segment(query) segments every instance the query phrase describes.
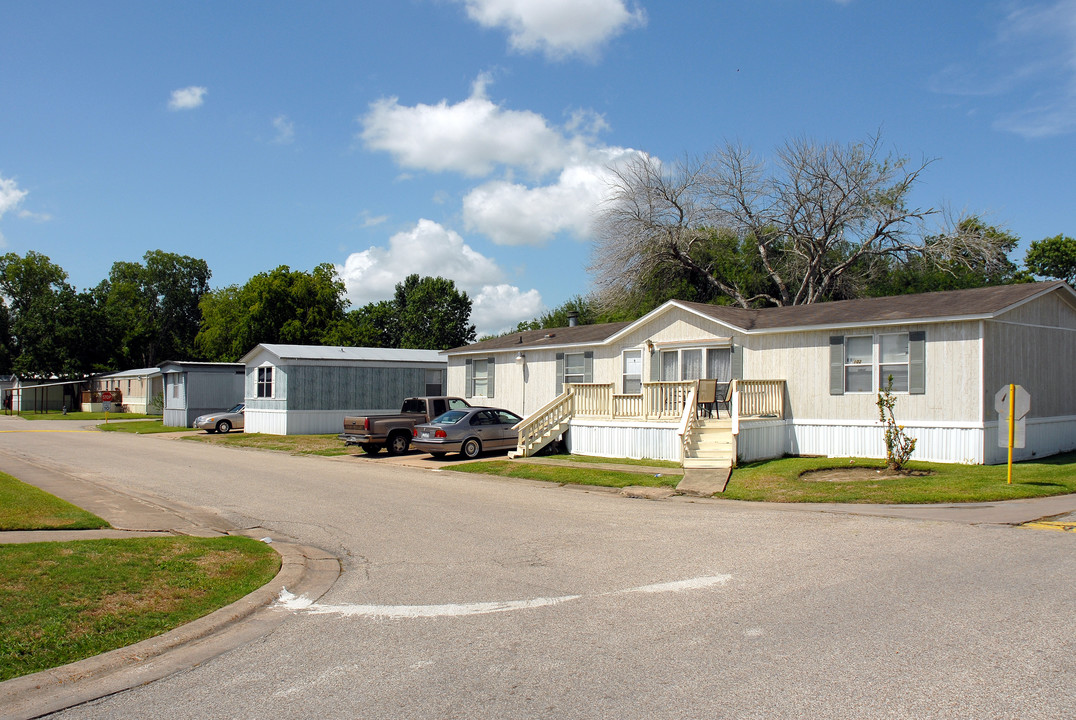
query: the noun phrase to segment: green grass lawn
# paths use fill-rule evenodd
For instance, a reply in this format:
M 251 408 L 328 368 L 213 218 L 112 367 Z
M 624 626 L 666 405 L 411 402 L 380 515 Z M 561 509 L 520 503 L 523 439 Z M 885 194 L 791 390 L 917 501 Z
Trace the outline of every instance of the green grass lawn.
M 681 479 L 681 475 L 654 474 L 600 469 L 585 466 L 585 461 L 580 467 L 568 467 L 557 465 L 528 463 L 506 460 L 496 460 L 461 464 L 451 467 L 453 471 L 540 480 L 561 484 L 573 484 L 620 488 L 631 486 L 641 486 L 656 487 L 666 486 L 675 487 Z
M 234 433 L 214 434 L 203 433 L 185 437 L 186 440 L 216 444 L 227 446 L 282 451 L 299 454 L 330 456 L 352 455 L 362 453 L 358 447 L 345 447 L 344 442 L 338 439 L 337 434 L 305 435 L 290 435 L 286 436 L 255 433 Z
M 787 458 L 747 464 L 736 468 L 724 493 L 717 496 L 728 499 L 773 502 L 912 504 L 994 501 L 1076 493 L 1076 452 L 1015 464 L 1012 485 L 1006 483 L 1006 466 L 981 466 L 914 462 L 909 465 L 915 474 L 894 476 L 883 474 L 883 465 L 878 460 L 818 458 Z M 451 470 L 540 480 L 564 484 L 586 484 L 613 487 L 635 485 L 676 486 L 680 475 L 656 477 L 644 474 L 593 469 L 586 465 L 595 462 L 617 462 L 613 460 L 562 455 L 557 457 L 579 463 L 572 467 L 534 464 L 517 461 L 486 461 L 455 466 Z M 867 468 L 867 478 L 848 481 L 823 480 L 804 472 L 848 467 Z
M 166 537 L 123 540 L 90 540 L 0 545 L 0 681 L 80 660 L 166 632 L 231 603 L 270 581 L 279 569 L 280 558 L 268 545 L 243 537 L 198 538 L 194 537 Z
M 0 530 L 6 531 L 15 530 L 94 529 L 108 527 L 108 522 L 65 501 L 4 473 L 0 473 Z
M 826 468 L 845 468 L 851 465 L 881 469 L 883 464 L 876 460 L 817 458 L 788 458 L 747 464 L 734 470 L 723 498 L 777 502 L 823 502 L 901 504 L 984 502 L 1076 493 L 1076 453 L 1066 453 L 1057 456 L 1014 464 L 1012 485 L 1006 484 L 1007 469 L 1005 465 L 987 466 L 914 462 L 908 465 L 913 471 L 930 474 L 889 476 L 879 473 L 873 478 L 842 482 L 811 479 L 804 471 Z
M 164 426 L 161 419 L 153 420 L 135 420 L 113 423 L 103 423 L 96 426 L 98 430 L 109 432 L 120 432 L 138 434 L 149 434 L 160 433 L 181 432 L 189 430 L 189 428 L 183 427 Z
M 68 412 L 66 415 L 58 411 L 54 411 L 47 413 L 36 413 L 32 411 L 20 411 L 18 415 L 28 420 L 106 420 L 105 412 Z M 109 412 L 106 419 L 142 419 L 156 417 L 159 421 L 160 417 L 136 413 L 121 413 Z

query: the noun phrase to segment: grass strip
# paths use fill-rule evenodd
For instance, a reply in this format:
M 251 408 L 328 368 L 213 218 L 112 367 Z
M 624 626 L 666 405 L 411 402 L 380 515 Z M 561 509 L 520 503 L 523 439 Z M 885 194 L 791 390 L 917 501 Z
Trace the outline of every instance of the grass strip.
M 789 458 L 746 464 L 736 468 L 722 497 L 731 499 L 776 502 L 911 504 L 985 502 L 1049 496 L 1076 492 L 1076 452 L 1014 464 L 1012 485 L 1006 483 L 1007 469 L 1005 465 L 989 466 L 912 462 L 908 468 L 925 474 L 908 476 L 877 473 L 874 478 L 841 482 L 812 480 L 810 475 L 802 476 L 805 471 L 854 466 L 883 470 L 882 464 L 878 460 L 819 458 Z
M 45 413 L 38 413 L 31 411 L 20 411 L 18 415 L 28 420 L 106 420 L 106 413 L 102 412 L 93 412 L 71 411 L 66 414 L 56 411 Z M 107 420 L 122 419 L 142 419 L 155 417 L 159 420 L 161 416 L 152 416 L 144 414 L 136 413 L 108 412 Z
M 336 434 L 306 435 L 274 435 L 258 433 L 214 434 L 203 433 L 186 437 L 183 439 L 233 447 L 243 447 L 267 450 L 283 451 L 299 455 L 339 456 L 360 454 L 361 450 L 356 447 L 346 447 Z
M 104 528 L 109 526 L 105 520 L 65 501 L 4 473 L 0 473 L 0 531 L 27 530 L 91 529 Z
M 647 459 L 615 458 L 611 458 L 563 453 L 553 453 L 539 457 L 557 460 L 565 460 L 580 463 L 603 464 L 618 464 L 651 467 L 681 468 L 680 464 L 672 461 Z
M 161 419 L 142 421 L 138 420 L 104 424 L 100 424 L 96 426 L 98 430 L 109 432 L 119 432 L 137 434 L 153 434 L 158 433 L 181 432 L 188 430 L 190 428 L 182 427 L 164 426 Z
M 678 475 L 668 475 L 662 474 L 658 477 L 650 474 L 614 471 L 584 467 L 566 467 L 558 465 L 536 464 L 504 460 L 506 461 L 486 461 L 456 465 L 450 468 L 454 471 L 538 480 L 562 484 L 588 485 L 618 488 L 633 486 L 659 487 L 666 486 L 675 487 L 682 477 Z
M 272 579 L 280 567 L 279 557 L 269 546 L 246 537 L 166 537 L 123 540 L 90 540 L 0 546 L 0 681 L 73 662 L 158 635 L 234 602 Z

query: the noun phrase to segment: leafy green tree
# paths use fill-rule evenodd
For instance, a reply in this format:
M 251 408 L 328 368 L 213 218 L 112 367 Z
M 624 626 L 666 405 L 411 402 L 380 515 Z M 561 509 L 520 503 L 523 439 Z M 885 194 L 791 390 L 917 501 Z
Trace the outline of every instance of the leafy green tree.
M 1036 275 L 1064 280 L 1071 285 L 1076 283 L 1076 239 L 1061 234 L 1032 242 L 1025 256 L 1025 264 L 1030 271 Z
M 67 273 L 43 254 L 30 251 L 23 258 L 13 252 L 0 257 L 0 291 L 5 301 L 10 331 L 10 370 L 17 374 L 30 377 L 69 376 L 88 372 L 93 369 L 95 348 L 86 344 L 85 334 L 103 323 L 91 293 L 77 293 L 67 281 Z
M 347 313 L 346 317 L 332 329 L 326 338 L 326 344 L 356 347 L 370 347 L 393 348 L 398 347 L 400 335 L 399 318 L 394 301 L 381 301 L 375 303 L 371 303 Z
M 344 319 L 348 302 L 344 296 L 345 287 L 332 264 L 322 263 L 309 272 L 292 270 L 287 266 L 280 266 L 271 271 L 257 274 L 241 287 L 228 287 L 207 294 L 201 301 L 202 325 L 195 340 L 196 348 L 209 359 L 234 362 L 259 343 L 277 343 L 323 345 L 332 334 L 341 332 L 338 326 Z
M 417 349 L 445 349 L 471 343 L 475 337 L 475 326 L 469 323 L 472 303 L 467 293 L 456 290 L 454 281 L 440 277 L 422 277 L 413 273 L 395 287 L 394 304 L 399 318 L 400 332 L 398 347 Z
M 143 257 L 144 263 L 118 262 L 113 264 L 109 277 L 98 288 L 105 298 L 105 310 L 110 322 L 116 347 L 117 364 L 123 366 L 152 366 L 164 360 L 189 358 L 195 354 L 194 340 L 198 332 L 201 319 L 199 301 L 209 290 L 208 283 L 211 273 L 205 260 L 157 250 L 147 252 Z

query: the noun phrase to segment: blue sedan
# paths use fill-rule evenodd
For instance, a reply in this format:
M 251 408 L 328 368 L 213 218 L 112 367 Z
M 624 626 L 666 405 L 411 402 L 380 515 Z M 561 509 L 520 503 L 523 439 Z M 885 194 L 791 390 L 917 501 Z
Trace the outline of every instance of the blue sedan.
M 468 459 L 477 457 L 482 451 L 514 449 L 518 443 L 518 434 L 512 427 L 522 421 L 521 417 L 509 411 L 495 408 L 469 408 L 449 411 L 424 424 L 416 425 L 413 431 L 412 445 L 418 450 L 428 452 L 434 457 L 442 457 L 449 452 L 458 452 Z

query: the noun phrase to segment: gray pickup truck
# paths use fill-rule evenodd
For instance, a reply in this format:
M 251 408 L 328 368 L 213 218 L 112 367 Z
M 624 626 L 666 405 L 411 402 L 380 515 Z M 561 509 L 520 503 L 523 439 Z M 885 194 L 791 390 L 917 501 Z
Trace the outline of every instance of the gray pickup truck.
M 368 454 L 376 454 L 383 446 L 390 455 L 402 454 L 408 450 L 415 425 L 425 423 L 449 410 L 469 408 L 469 403 L 462 398 L 443 396 L 424 396 L 404 399 L 400 414 L 375 415 L 363 417 L 348 416 L 344 418 L 343 432 L 337 437 L 345 442 L 345 446 L 358 445 Z

